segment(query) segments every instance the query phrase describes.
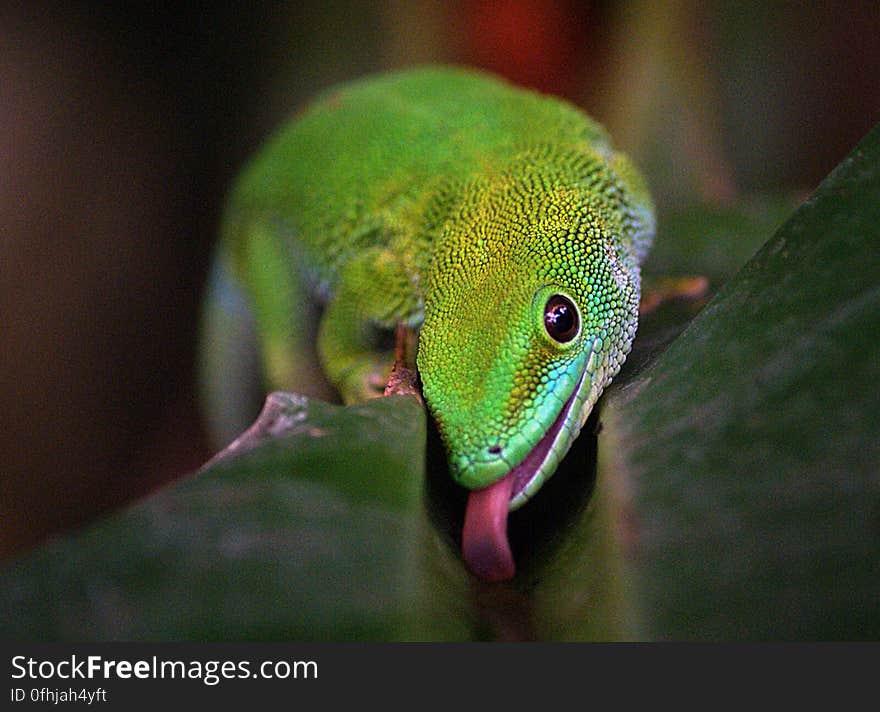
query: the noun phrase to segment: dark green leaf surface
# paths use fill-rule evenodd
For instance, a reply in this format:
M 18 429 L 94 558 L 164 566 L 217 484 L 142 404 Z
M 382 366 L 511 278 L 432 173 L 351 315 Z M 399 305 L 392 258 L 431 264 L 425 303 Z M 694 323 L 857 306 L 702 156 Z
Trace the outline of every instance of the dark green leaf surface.
M 415 398 L 391 397 L 348 409 L 302 399 L 288 399 L 275 438 L 250 451 L 218 461 L 208 470 L 78 534 L 46 546 L 5 571 L 0 582 L 0 634 L 3 638 L 88 640 L 95 639 L 173 640 L 394 639 L 407 635 L 414 588 L 411 570 L 423 490 L 424 416 Z
M 880 129 L 874 130 L 653 364 L 611 395 L 606 413 L 608 437 L 603 440 L 603 466 L 625 481 L 635 522 L 630 549 L 631 586 L 641 608 L 644 635 L 663 638 L 877 638 L 880 634 L 880 410 L 877 403 L 880 371 Z

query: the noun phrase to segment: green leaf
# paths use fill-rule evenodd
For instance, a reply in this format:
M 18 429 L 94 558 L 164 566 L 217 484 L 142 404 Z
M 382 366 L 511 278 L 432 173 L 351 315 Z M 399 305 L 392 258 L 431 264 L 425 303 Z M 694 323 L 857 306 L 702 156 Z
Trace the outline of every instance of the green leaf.
M 880 362 L 880 128 L 875 128 L 744 268 L 729 281 L 676 341 L 649 366 L 609 395 L 606 412 L 607 436 L 602 441 L 601 468 L 627 492 L 631 542 L 627 548 L 631 590 L 639 609 L 643 635 L 654 638 L 876 638 L 880 633 L 880 453 L 878 393 Z
M 235 448 L 216 459 L 203 472 L 126 511 L 31 554 L 6 571 L 0 581 L 0 633 L 4 638 L 31 639 L 239 640 L 394 639 L 407 636 L 414 588 L 411 571 L 423 492 L 424 413 L 413 397 L 390 397 L 347 409 L 279 394 L 269 398 L 266 417 Z
M 723 283 L 739 270 L 790 215 L 796 206 L 793 198 L 786 196 L 749 196 L 732 205 L 712 206 L 698 203 L 680 207 L 675 210 L 661 210 L 659 217 L 659 234 L 643 268 L 649 287 L 652 277 L 676 275 L 703 275 L 716 284 Z

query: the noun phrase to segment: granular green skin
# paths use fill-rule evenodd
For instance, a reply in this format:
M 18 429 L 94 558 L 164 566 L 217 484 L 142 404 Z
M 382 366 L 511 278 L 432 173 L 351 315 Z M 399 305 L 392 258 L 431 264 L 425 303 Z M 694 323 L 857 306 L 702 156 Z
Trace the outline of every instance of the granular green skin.
M 281 327 L 284 294 L 305 291 L 326 305 L 318 334 L 318 354 L 323 370 L 348 403 L 375 395 L 376 376 L 388 372 L 392 355 L 378 348 L 374 332 L 402 323 L 420 331 L 417 362 L 426 401 L 445 441 L 453 477 L 465 487 L 481 488 L 497 480 L 526 456 L 549 428 L 579 383 L 581 387 L 546 469 L 529 490 L 537 489 L 573 440 L 603 388 L 620 367 L 635 335 L 640 284 L 639 265 L 654 235 L 651 201 L 640 175 L 624 156 L 613 151 L 602 128 L 570 104 L 514 87 L 488 75 L 449 68 L 426 68 L 390 74 L 345 85 L 322 94 L 268 143 L 242 175 L 229 206 L 224 232 L 240 273 L 251 286 L 258 319 L 267 336 L 269 372 L 284 372 L 278 361 L 298 358 L 295 344 L 285 352 Z M 544 306 L 554 293 L 569 297 L 580 315 L 580 329 L 572 341 L 558 344 L 544 328 Z M 285 265 L 271 269 L 273 280 L 255 277 L 269 256 L 281 257 Z

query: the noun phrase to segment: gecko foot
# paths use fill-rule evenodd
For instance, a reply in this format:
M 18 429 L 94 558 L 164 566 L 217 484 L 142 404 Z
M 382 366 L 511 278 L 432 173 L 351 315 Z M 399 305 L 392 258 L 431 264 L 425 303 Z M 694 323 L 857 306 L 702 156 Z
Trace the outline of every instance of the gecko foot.
M 664 303 L 679 299 L 691 301 L 697 301 L 707 296 L 709 289 L 709 280 L 704 276 L 685 276 L 687 277 L 663 278 L 657 280 L 647 289 L 643 293 L 638 312 L 643 316 L 655 310 Z

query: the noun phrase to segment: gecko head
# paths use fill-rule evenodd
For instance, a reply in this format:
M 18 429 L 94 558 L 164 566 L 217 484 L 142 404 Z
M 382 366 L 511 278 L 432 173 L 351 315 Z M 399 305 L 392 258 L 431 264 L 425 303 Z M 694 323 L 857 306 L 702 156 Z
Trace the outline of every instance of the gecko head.
M 638 300 L 638 268 L 625 263 L 610 227 L 592 211 L 579 210 L 575 216 L 552 210 L 555 220 L 501 225 L 497 240 L 457 241 L 454 260 L 434 257 L 417 360 L 425 398 L 443 439 L 453 479 L 472 491 L 465 519 L 463 546 L 472 569 L 489 568 L 483 578 L 508 578 L 513 563 L 499 565 L 497 551 L 486 554 L 482 548 L 496 549 L 509 510 L 519 507 L 540 489 L 569 449 L 605 385 L 617 371 L 634 338 Z M 476 544 L 468 544 L 469 531 L 476 532 Z

